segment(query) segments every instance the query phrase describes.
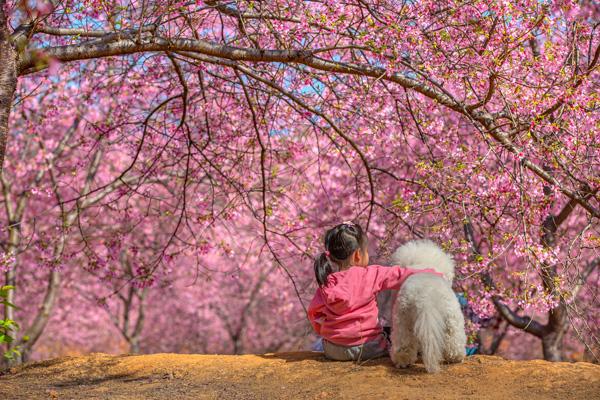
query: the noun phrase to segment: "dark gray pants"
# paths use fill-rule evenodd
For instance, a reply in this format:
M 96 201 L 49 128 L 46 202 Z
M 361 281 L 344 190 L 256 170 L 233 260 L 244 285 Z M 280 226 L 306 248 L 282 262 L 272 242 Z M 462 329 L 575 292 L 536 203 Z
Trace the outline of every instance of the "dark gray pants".
M 330 359 L 340 361 L 364 361 L 377 358 L 384 357 L 389 355 L 387 340 L 382 334 L 381 339 L 374 340 L 363 344 L 354 346 L 347 346 L 339 345 L 323 340 L 323 347 L 325 356 Z

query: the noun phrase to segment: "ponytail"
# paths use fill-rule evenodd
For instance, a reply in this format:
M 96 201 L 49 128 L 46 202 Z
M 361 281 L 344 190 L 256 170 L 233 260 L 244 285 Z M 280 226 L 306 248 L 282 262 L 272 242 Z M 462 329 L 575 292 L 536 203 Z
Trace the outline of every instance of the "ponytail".
M 319 286 L 325 285 L 327 278 L 331 273 L 335 272 L 333 264 L 331 260 L 327 256 L 325 252 L 322 252 L 316 259 L 314 263 L 314 268 L 315 276 Z

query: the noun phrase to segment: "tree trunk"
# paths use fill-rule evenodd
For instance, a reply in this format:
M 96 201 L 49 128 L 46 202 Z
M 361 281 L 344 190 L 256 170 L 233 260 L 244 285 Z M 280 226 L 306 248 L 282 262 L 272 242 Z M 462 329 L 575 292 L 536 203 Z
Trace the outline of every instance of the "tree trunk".
M 1 360 L 4 358 L 0 353 L 0 366 L 10 366 L 22 363 L 22 357 L 17 353 L 13 353 L 12 358 Z M 7 285 L 14 286 L 16 281 L 16 270 L 13 264 L 5 274 L 5 284 Z M 15 321 L 14 310 L 11 306 L 5 305 L 4 310 L 4 314 L 3 318 L 7 320 L 11 320 Z M 16 347 L 18 331 L 11 329 L 10 336 L 15 340 L 11 343 L 7 344 L 6 349 L 9 352 Z M 15 291 L 13 290 L 8 291 L 7 301 L 14 304 Z
M 544 359 L 550 361 L 563 361 L 562 349 L 563 345 L 563 338 L 569 327 L 569 321 L 567 317 L 567 305 L 563 298 L 561 298 L 558 306 L 549 312 L 549 319 L 541 339 Z
M 17 81 L 17 76 L 16 63 L 17 53 L 11 42 L 11 39 L 5 11 L 5 0 L 0 0 L 0 172 L 4 161 L 7 141 L 9 116 L 16 87 Z
M 5 156 L 8 134 L 8 129 L 9 117 L 17 82 L 17 76 L 16 63 L 17 53 L 12 44 L 10 34 L 6 12 L 6 0 L 0 0 L 0 173 L 1 173 Z M 6 272 L 5 279 L 5 285 L 15 286 L 16 280 L 16 270 L 14 265 Z M 10 319 L 14 320 L 14 310 L 10 307 L 6 306 L 4 312 L 4 318 Z M 8 301 L 14 304 L 14 289 L 8 292 Z M 9 237 L 10 240 L 14 239 L 15 231 L 19 227 L 10 229 Z M 9 219 L 11 226 L 13 221 Z M 14 343 L 9 348 L 14 347 Z
M 55 269 L 53 269 L 49 274 L 47 287 L 45 296 L 32 324 L 25 332 L 24 336 L 17 342 L 21 347 L 21 351 L 26 357 L 42 334 L 50 318 L 52 309 L 59 296 L 60 286 L 60 272 Z
M 140 348 L 139 337 L 131 337 L 129 341 L 129 353 L 134 354 L 139 354 L 140 352 Z
M 21 220 L 19 212 L 19 207 L 15 203 L 10 193 L 10 186 L 6 180 L 0 169 L 0 181 L 4 198 L 4 204 L 6 212 L 6 219 L 8 223 L 8 241 L 6 249 L 6 253 L 13 258 L 5 274 L 5 280 L 4 284 L 14 288 L 8 291 L 6 299 L 10 304 L 16 304 L 15 297 L 15 290 L 17 279 L 17 263 L 18 251 L 21 240 Z M 5 304 L 3 318 L 6 320 L 11 320 L 15 321 L 15 308 Z M 17 335 L 18 333 L 16 329 L 11 329 L 10 336 L 15 340 L 8 344 L 6 348 L 9 352 L 17 347 Z M 18 357 L 18 353 L 13 353 L 13 357 Z M 20 362 L 19 357 L 13 361 Z
M 14 259 L 5 275 L 5 285 L 16 287 L 16 259 L 18 251 L 18 247 L 20 242 L 20 222 L 9 218 L 9 237 L 8 254 L 12 255 Z M 5 304 L 4 311 L 4 319 L 15 321 L 15 314 L 14 316 L 15 309 Z M 15 297 L 15 289 L 13 289 L 8 291 L 6 300 L 12 304 L 16 304 Z M 11 336 L 16 340 L 7 346 L 9 351 L 14 348 L 17 341 L 17 330 L 12 330 Z M 9 199 L 5 199 L 7 207 L 10 208 Z
M 562 339 L 565 332 L 551 332 L 542 337 L 542 341 L 543 355 L 545 360 L 550 361 L 556 362 L 563 361 L 562 354 Z

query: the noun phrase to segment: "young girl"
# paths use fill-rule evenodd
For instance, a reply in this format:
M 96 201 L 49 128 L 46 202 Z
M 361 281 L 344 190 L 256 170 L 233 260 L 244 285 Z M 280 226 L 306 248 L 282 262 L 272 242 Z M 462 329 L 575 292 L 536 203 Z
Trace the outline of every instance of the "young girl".
M 327 358 L 339 361 L 372 359 L 388 355 L 388 342 L 378 321 L 378 310 L 375 295 L 382 290 L 391 289 L 397 290 L 408 277 L 416 273 L 438 273 L 431 269 L 417 270 L 396 266 L 369 265 L 368 241 L 360 226 L 351 222 L 345 222 L 327 231 L 325 238 L 325 250 L 316 260 L 314 265 L 315 275 L 319 286 L 308 309 L 308 317 L 316 333 L 323 338 L 323 350 Z

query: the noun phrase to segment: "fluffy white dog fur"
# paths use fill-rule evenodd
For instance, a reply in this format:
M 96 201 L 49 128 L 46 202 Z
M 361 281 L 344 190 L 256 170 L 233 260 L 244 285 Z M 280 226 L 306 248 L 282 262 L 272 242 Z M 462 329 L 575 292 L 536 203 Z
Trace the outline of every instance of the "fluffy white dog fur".
M 462 361 L 465 355 L 466 337 L 464 327 L 464 318 L 458 301 L 451 287 L 454 276 L 455 264 L 451 256 L 430 240 L 415 240 L 400 246 L 391 257 L 391 264 L 418 269 L 432 268 L 438 272 L 443 273 L 444 277 L 431 274 L 418 274 L 410 276 L 403 284 L 395 299 L 392 313 L 391 358 L 397 368 L 405 368 L 416 362 L 418 353 L 420 350 L 423 362 L 428 372 L 439 372 L 441 362 L 457 363 Z

